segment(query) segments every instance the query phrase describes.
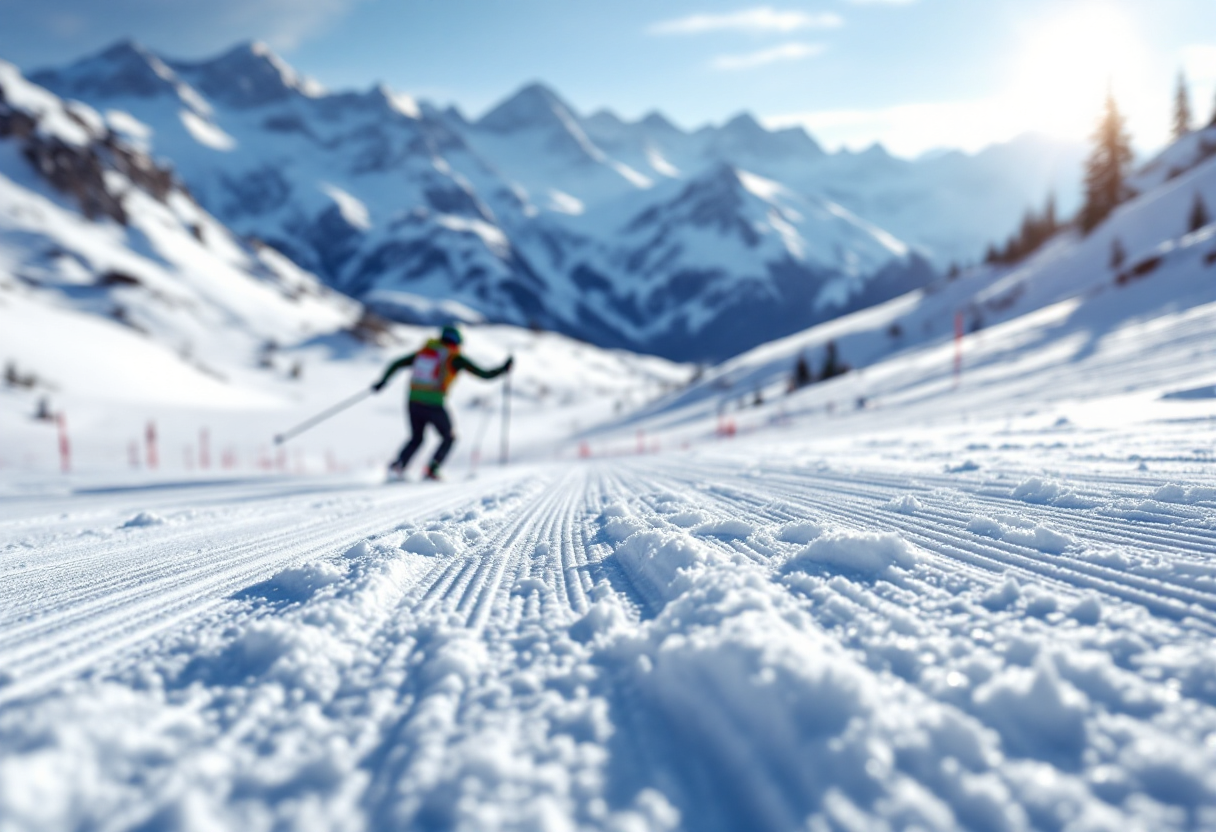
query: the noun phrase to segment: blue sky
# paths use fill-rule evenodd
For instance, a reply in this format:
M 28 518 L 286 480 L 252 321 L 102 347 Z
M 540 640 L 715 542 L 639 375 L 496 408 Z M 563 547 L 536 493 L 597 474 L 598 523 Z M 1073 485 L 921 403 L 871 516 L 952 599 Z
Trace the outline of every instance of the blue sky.
M 1175 75 L 1184 68 L 1191 82 L 1193 108 L 1206 122 L 1216 100 L 1216 0 L 829 0 L 759 3 L 708 0 L 183 0 L 0 0 L 0 56 L 27 69 L 62 62 L 129 35 L 169 56 L 204 57 L 240 40 L 264 39 L 300 70 L 332 88 L 364 88 L 377 81 L 441 104 L 455 103 L 474 116 L 528 81 L 544 80 L 585 113 L 605 106 L 631 118 L 657 108 L 686 128 L 723 120 L 746 109 L 770 125 L 802 123 L 828 147 L 864 147 L 877 140 L 905 156 L 948 145 L 973 150 L 1031 129 L 1075 140 L 1089 135 L 1107 80 L 1112 82 L 1138 145 L 1148 150 L 1166 141 Z

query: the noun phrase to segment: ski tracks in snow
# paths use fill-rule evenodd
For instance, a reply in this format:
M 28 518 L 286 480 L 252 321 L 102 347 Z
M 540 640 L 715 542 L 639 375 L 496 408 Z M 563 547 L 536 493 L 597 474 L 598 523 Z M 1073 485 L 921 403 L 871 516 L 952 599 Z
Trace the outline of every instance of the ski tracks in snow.
M 755 461 L 720 454 L 506 470 L 465 485 L 375 489 L 221 486 L 171 496 L 105 495 L 74 503 L 37 502 L 0 520 L 11 542 L 0 553 L 0 829 L 692 829 L 1198 829 L 1216 826 L 1216 490 L 1139 477 L 994 477 L 971 472 L 902 474 L 786 459 Z

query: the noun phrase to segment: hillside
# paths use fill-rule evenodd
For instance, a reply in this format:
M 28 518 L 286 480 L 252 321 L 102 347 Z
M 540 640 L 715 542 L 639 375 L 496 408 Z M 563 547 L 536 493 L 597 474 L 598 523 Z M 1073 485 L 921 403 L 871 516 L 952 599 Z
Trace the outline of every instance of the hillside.
M 76 471 L 147 470 L 147 425 L 158 432 L 159 471 L 355 468 L 379 471 L 402 440 L 400 399 L 387 395 L 347 419 L 320 429 L 277 458 L 269 439 L 294 423 L 371 384 L 390 359 L 418 347 L 434 330 L 378 322 L 350 298 L 326 286 L 273 249 L 237 236 L 197 204 L 172 170 L 117 134 L 130 120 L 120 112 L 100 113 L 78 102 L 67 103 L 24 80 L 12 66 L 0 63 L 0 357 L 7 379 L 0 391 L 0 424 L 10 441 L 0 453 L 0 468 L 32 473 L 53 471 L 58 465 L 55 424 L 31 416 L 66 414 Z M 471 358 L 490 365 L 513 353 L 519 358 L 515 392 L 522 430 L 517 430 L 517 450 L 605 419 L 685 380 L 687 370 L 659 359 L 609 352 L 557 334 L 530 332 L 507 326 L 481 326 L 469 332 Z M 491 415 L 498 416 L 486 393 L 470 383 L 457 388 L 455 403 L 485 434 Z M 467 466 L 474 443 L 463 443 L 457 457 Z M 527 417 L 533 413 L 546 415 L 542 426 Z
M 300 75 L 262 45 L 241 45 L 210 61 L 182 62 L 159 56 L 134 43 L 122 43 L 68 67 L 37 72 L 32 79 L 63 96 L 134 115 L 127 134 L 149 140 L 173 165 L 202 206 L 244 236 L 263 240 L 329 284 L 397 320 L 425 324 L 452 317 L 539 326 L 593 341 L 683 360 L 715 360 L 921 285 L 953 259 L 974 259 L 1051 188 L 1076 181 L 1076 151 L 1028 139 L 972 157 L 955 154 L 915 163 L 896 159 L 877 148 L 864 154 L 826 154 L 801 130 L 768 131 L 748 115 L 688 133 L 655 114 L 632 124 L 605 112 L 585 117 L 545 85 L 529 85 L 476 120 L 379 86 L 365 92 L 329 92 Z M 761 189 L 721 186 L 732 179 L 772 182 Z M 696 259 L 709 243 L 718 254 L 711 269 Z M 640 258 L 637 250 L 654 243 L 670 256 Z M 638 233 L 641 228 L 664 230 L 661 242 Z M 782 307 L 775 319 L 756 296 Z M 721 337 L 725 320 L 734 321 L 730 338 Z
M 1126 203 L 1087 237 L 1068 230 L 1017 266 L 980 266 L 964 272 L 955 280 L 939 279 L 922 289 L 749 351 L 709 371 L 696 385 L 635 418 L 652 431 L 671 424 L 706 431 L 721 411 L 734 411 L 760 391 L 768 406 L 741 421 L 765 421 L 778 408 L 784 413 L 826 413 L 825 406 L 852 412 L 850 430 L 860 421 L 883 423 L 887 409 L 906 420 L 910 408 L 945 420 L 964 413 L 973 418 L 1010 418 L 1023 411 L 1060 410 L 1060 418 L 1071 419 L 1067 402 L 1084 401 L 1087 412 L 1097 411 L 1094 396 L 1128 397 L 1147 404 L 1216 369 L 1197 359 L 1191 326 L 1202 328 L 1207 306 L 1215 298 L 1216 242 L 1212 226 L 1187 234 L 1189 218 L 1196 197 L 1216 205 L 1216 128 L 1195 132 L 1144 165 L 1131 181 L 1141 195 Z M 828 342 L 834 343 L 841 361 L 857 371 L 785 396 L 800 355 L 819 374 Z M 955 349 L 962 355 L 960 388 L 953 393 Z M 1116 240 L 1125 254 L 1119 266 L 1111 262 Z M 956 325 L 965 333 L 956 345 Z M 1193 322 L 1175 330 L 1171 322 Z
M 1044 830 L 1209 830 L 1216 815 L 1216 653 L 1216 474 L 1212 469 L 1216 400 L 1211 334 L 1216 323 L 1216 225 L 1182 235 L 1192 193 L 1212 194 L 1216 167 L 1192 153 L 1175 176 L 1147 190 L 1086 239 L 1063 238 L 1014 270 L 979 270 L 745 354 L 639 415 L 571 440 L 534 410 L 519 421 L 545 424 L 523 463 L 483 468 L 447 483 L 370 484 L 365 475 L 271 476 L 85 472 L 71 477 L 6 473 L 0 531 L 0 816 L 23 830 L 189 828 L 559 829 L 730 832 L 741 829 Z M 782 396 L 794 358 L 829 339 L 860 369 Z M 984 327 L 964 336 L 962 377 L 954 382 L 954 311 L 985 314 Z M 328 441 L 354 443 L 375 425 L 362 416 Z M 1132 256 L 1113 272 L 1105 255 L 1117 234 Z M 584 355 L 573 390 L 591 384 Z

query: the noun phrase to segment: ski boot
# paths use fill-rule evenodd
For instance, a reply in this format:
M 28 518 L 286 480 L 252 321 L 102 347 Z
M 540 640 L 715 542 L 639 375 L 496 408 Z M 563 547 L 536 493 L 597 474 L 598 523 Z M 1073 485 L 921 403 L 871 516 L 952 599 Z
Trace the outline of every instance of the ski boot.
M 424 479 L 432 481 L 442 481 L 443 479 L 437 465 L 431 464 L 433 465 L 428 466 Z

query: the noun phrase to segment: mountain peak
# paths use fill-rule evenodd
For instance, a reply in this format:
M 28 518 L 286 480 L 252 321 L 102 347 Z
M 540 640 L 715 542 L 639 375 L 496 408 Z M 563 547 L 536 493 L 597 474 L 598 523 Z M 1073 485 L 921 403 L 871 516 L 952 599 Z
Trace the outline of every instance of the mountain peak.
M 648 130 L 657 133 L 682 133 L 682 131 L 677 127 L 665 116 L 660 112 L 656 110 L 652 110 L 642 117 L 639 123 Z
M 91 97 L 108 98 L 128 96 L 146 98 L 154 97 L 163 93 L 176 94 L 176 79 L 174 73 L 163 61 L 141 44 L 131 39 L 122 39 L 99 52 L 81 59 L 66 67 L 45 69 L 30 74 L 30 79 L 64 97 L 87 98 Z
M 249 108 L 286 100 L 296 95 L 315 97 L 324 94 L 324 89 L 310 79 L 301 76 L 285 61 L 259 40 L 239 44 L 216 58 L 190 63 L 178 62 L 173 65 L 181 73 L 188 76 L 200 90 L 210 98 L 236 108 Z
M 708 130 L 712 134 L 711 147 L 713 154 L 730 158 L 740 154 L 751 157 L 776 158 L 793 156 L 800 157 L 823 155 L 822 148 L 800 126 L 770 131 L 749 113 L 743 112 L 734 117 L 720 128 Z
M 748 112 L 744 111 L 734 116 L 722 127 L 722 131 L 728 131 L 738 133 L 762 133 L 766 132 L 759 122 Z
M 571 108 L 549 87 L 539 82 L 533 82 L 526 85 L 486 114 L 477 122 L 477 126 L 497 133 L 508 133 L 541 125 L 557 120 L 564 122 L 572 118 Z

